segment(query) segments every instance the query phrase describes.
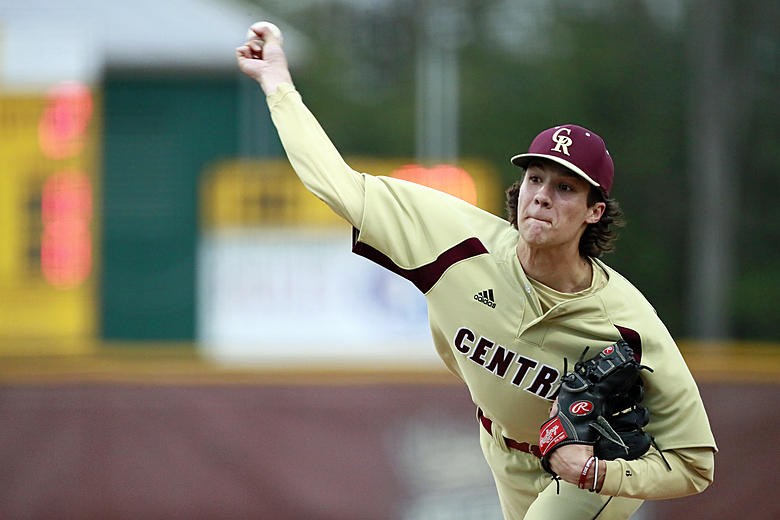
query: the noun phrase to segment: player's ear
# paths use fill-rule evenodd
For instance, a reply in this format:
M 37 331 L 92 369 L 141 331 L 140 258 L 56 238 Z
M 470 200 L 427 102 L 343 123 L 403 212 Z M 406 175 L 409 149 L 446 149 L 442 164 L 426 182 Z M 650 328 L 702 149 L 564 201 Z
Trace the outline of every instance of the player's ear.
M 585 222 L 588 224 L 595 224 L 600 220 L 604 213 L 606 209 L 606 203 L 602 202 L 597 202 L 592 205 L 588 207 L 588 212 L 586 216 Z

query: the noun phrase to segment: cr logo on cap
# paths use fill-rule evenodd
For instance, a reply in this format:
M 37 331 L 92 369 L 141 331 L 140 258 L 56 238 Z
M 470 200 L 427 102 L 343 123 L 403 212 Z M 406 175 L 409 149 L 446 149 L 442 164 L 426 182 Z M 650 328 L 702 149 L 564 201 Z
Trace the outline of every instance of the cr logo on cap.
M 573 143 L 572 139 L 568 135 L 572 134 L 571 133 L 571 129 L 566 127 L 560 127 L 552 136 L 552 138 L 556 143 L 555 147 L 550 150 L 570 156 L 568 149 Z M 560 134 L 565 131 L 567 135 Z

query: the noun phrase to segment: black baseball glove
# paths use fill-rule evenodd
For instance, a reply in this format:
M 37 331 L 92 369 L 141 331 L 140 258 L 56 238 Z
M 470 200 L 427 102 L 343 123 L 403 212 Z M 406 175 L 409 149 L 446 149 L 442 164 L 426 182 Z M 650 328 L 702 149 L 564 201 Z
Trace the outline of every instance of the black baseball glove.
M 572 371 L 562 377 L 558 400 L 558 413 L 542 425 L 540 433 L 540 445 L 543 468 L 553 474 L 548 461 L 550 453 L 559 447 L 569 444 L 585 444 L 594 446 L 594 455 L 600 459 L 611 460 L 618 458 L 629 460 L 637 458 L 646 453 L 653 441 L 651 436 L 643 430 L 649 419 L 649 411 L 640 405 L 644 394 L 640 371 L 653 370 L 639 363 L 627 342 L 622 340 L 608 346 L 591 359 L 584 360 L 588 347 L 584 352 Z

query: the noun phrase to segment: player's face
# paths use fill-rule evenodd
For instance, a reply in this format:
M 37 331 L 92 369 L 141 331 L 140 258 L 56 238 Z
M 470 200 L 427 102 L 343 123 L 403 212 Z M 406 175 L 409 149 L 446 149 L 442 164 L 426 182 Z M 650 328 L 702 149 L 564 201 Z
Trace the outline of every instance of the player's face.
M 519 193 L 517 222 L 521 238 L 531 247 L 538 248 L 570 246 L 576 247 L 583 232 L 588 224 L 598 222 L 605 208 L 605 203 L 599 202 L 588 208 L 587 200 L 590 189 L 589 183 L 556 163 L 533 161 L 527 169 Z

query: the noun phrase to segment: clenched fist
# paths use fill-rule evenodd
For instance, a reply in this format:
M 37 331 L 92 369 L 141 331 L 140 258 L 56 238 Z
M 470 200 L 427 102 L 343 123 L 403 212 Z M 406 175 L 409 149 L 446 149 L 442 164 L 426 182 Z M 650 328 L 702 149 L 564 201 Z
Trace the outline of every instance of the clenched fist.
M 263 21 L 253 24 L 247 32 L 246 42 L 235 50 L 239 67 L 241 71 L 258 82 L 266 95 L 272 94 L 282 82 L 293 84 L 285 55 L 282 49 L 282 34 L 278 27 L 272 23 Z

